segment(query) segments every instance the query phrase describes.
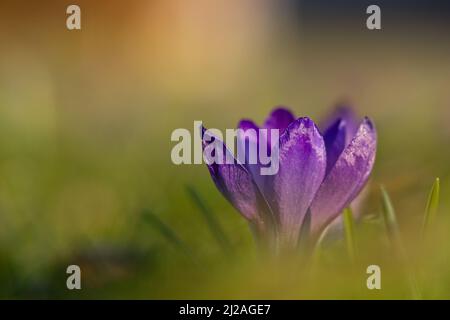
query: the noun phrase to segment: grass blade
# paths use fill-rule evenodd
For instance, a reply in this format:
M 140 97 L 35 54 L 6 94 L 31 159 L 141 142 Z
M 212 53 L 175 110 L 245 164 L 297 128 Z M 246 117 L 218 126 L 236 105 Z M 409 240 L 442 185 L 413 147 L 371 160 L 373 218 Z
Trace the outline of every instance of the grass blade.
M 217 219 L 213 213 L 208 207 L 199 194 L 192 186 L 186 186 L 187 192 L 193 202 L 198 208 L 210 230 L 212 235 L 215 239 L 218 244 L 222 249 L 225 253 L 229 254 L 231 251 L 231 246 L 229 240 Z
M 299 236 L 297 244 L 301 254 L 304 256 L 309 256 L 313 247 L 310 247 L 314 244 L 312 243 L 311 242 L 311 238 L 310 234 L 311 230 L 311 212 L 309 208 L 303 219 L 303 221 L 300 229 Z
M 325 238 L 328 231 L 329 226 L 329 224 L 321 234 L 317 240 L 313 244 L 312 263 L 313 269 L 317 268 L 318 264 L 319 265 L 321 257 L 322 257 L 322 244 Z
M 183 240 L 181 240 L 173 230 L 158 217 L 149 210 L 145 208 L 142 212 L 141 216 L 144 222 L 148 223 L 150 225 L 155 229 L 170 243 L 178 250 L 193 260 L 196 261 L 189 247 L 185 244 Z
M 398 225 L 395 211 L 389 196 L 387 192 L 383 186 L 381 186 L 382 204 L 382 210 L 385 223 L 389 238 L 396 252 L 401 263 L 402 263 L 412 296 L 415 299 L 420 299 L 421 297 L 420 291 L 415 277 L 409 265 L 405 249 L 402 242 Z
M 433 222 L 435 218 L 437 211 L 438 211 L 440 194 L 440 179 L 436 178 L 435 182 L 434 182 L 429 194 L 425 211 L 423 227 L 423 232 L 425 232 Z
M 347 248 L 350 260 L 353 262 L 355 261 L 356 251 L 356 241 L 354 229 L 354 219 L 352 211 L 350 207 L 344 209 L 342 214 L 343 216 L 343 221 L 344 225 Z
M 395 211 L 389 196 L 387 192 L 383 186 L 381 186 L 382 204 L 382 210 L 386 228 L 390 239 L 393 243 L 393 244 L 397 246 L 401 243 L 399 234 L 399 230 Z

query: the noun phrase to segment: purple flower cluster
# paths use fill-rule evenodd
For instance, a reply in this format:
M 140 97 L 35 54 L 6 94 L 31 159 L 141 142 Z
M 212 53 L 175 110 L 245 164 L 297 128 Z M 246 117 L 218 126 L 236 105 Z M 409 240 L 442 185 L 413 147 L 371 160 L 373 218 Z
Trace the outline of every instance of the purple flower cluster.
M 321 233 L 358 195 L 367 181 L 374 165 L 377 142 L 376 130 L 371 120 L 366 118 L 359 122 L 351 109 L 343 107 L 338 109 L 320 128 L 308 117 L 295 118 L 291 112 L 284 108 L 275 108 L 261 127 L 269 130 L 278 129 L 280 133 L 279 140 L 279 171 L 274 175 L 261 176 L 257 166 L 244 163 L 220 164 L 213 163 L 208 166 L 213 181 L 223 195 L 249 222 L 259 236 L 277 247 L 293 247 L 297 245 L 302 233 L 306 232 L 309 238 L 317 239 Z M 259 128 L 255 123 L 249 120 L 242 120 L 237 127 L 244 130 Z M 259 139 L 250 143 L 263 144 L 271 141 Z

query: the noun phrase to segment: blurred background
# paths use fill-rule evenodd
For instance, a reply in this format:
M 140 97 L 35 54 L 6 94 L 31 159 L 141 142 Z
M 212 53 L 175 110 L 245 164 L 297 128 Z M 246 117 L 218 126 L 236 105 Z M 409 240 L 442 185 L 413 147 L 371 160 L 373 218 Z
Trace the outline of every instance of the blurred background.
M 372 1 L 211 0 L 51 1 L 2 0 L 0 6 L 0 298 L 246 298 L 250 299 L 345 298 L 412 298 L 401 264 L 393 258 L 380 213 L 380 184 L 386 185 L 396 209 L 401 232 L 424 298 L 450 298 L 450 148 L 450 5 L 448 1 L 376 1 L 381 9 L 381 30 L 366 29 L 366 8 Z M 379 136 L 378 153 L 361 220 L 356 227 L 360 256 L 358 264 L 349 261 L 343 239 L 339 237 L 325 247 L 317 266 L 309 268 L 297 260 L 272 260 L 259 258 L 247 224 L 216 190 L 204 165 L 176 166 L 170 160 L 172 130 L 180 127 L 193 131 L 193 120 L 202 120 L 207 127 L 232 128 L 245 116 L 261 123 L 275 105 L 286 105 L 298 116 L 309 116 L 319 122 L 340 102 L 352 105 L 360 116 L 369 115 L 376 123 Z M 438 220 L 430 240 L 418 236 L 428 193 L 436 176 L 441 178 L 441 201 Z M 366 268 L 370 263 L 382 266 L 382 290 L 370 291 L 366 288 Z M 82 269 L 82 290 L 69 291 L 66 287 L 66 268 L 75 263 Z M 72 3 L 81 6 L 81 30 L 66 30 L 66 7 Z M 217 219 L 226 240 L 220 243 L 208 223 L 208 214 Z

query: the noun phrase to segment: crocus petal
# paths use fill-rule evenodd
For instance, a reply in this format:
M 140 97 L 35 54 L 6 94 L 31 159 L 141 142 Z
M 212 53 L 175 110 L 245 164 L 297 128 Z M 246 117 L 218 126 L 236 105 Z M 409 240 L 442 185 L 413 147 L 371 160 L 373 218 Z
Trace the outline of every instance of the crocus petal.
M 326 154 L 324 140 L 313 121 L 308 118 L 300 118 L 293 122 L 280 137 L 279 156 L 279 170 L 277 174 L 269 177 L 268 187 L 272 189 L 271 192 L 265 192 L 267 198 L 272 207 L 278 213 L 284 241 L 295 244 L 299 235 L 299 231 L 305 215 L 320 185 L 324 178 L 326 167 Z
M 238 129 L 241 129 L 245 131 L 249 129 L 253 129 L 257 130 L 259 129 L 257 125 L 252 121 L 247 119 L 242 119 L 238 124 Z
M 282 107 L 277 107 L 279 108 L 274 109 L 266 120 L 263 127 L 267 129 L 279 129 L 280 131 L 280 136 L 283 132 L 295 119 L 294 115 L 287 109 Z
M 321 123 L 320 128 L 322 129 L 322 133 L 328 131 L 330 127 L 334 125 L 337 120 L 340 119 L 345 123 L 345 144 L 346 146 L 351 142 L 357 131 L 359 126 L 360 122 L 353 109 L 347 106 L 339 106 Z
M 265 176 L 261 175 L 260 171 L 261 167 L 259 160 L 259 127 L 255 123 L 250 120 L 245 119 L 240 121 L 237 128 L 243 131 L 238 131 L 237 140 L 237 146 L 238 158 L 244 166 L 250 173 L 254 181 L 259 188 L 263 190 L 265 182 Z M 256 152 L 256 155 L 254 155 L 256 162 L 250 163 L 250 152 Z M 255 136 L 246 134 L 249 130 L 253 130 L 257 133 Z M 245 157 L 242 157 L 240 154 L 245 151 Z
M 245 152 L 245 165 L 249 163 L 249 150 L 256 150 L 258 153 L 259 128 L 254 122 L 250 120 L 244 119 L 239 122 L 237 129 L 239 129 L 237 137 L 238 148 L 238 152 Z M 248 134 L 250 130 L 253 130 L 254 134 Z
M 244 119 L 239 122 L 237 129 L 238 129 L 237 134 L 237 150 L 238 154 L 237 155 L 239 160 L 245 165 L 249 164 L 250 150 L 256 151 L 256 157 L 258 153 L 259 133 L 259 128 L 253 121 Z M 240 156 L 240 153 L 245 153 L 245 157 Z
M 326 177 L 316 195 L 311 205 L 312 220 L 311 225 L 312 233 L 317 236 L 333 219 L 337 217 L 340 213 L 359 193 L 367 181 L 372 170 L 375 159 L 377 139 L 375 127 L 369 119 L 365 118 L 359 127 L 355 136 L 348 146 L 344 150 L 329 173 Z
M 243 216 L 249 220 L 256 222 L 260 220 L 259 212 L 264 201 L 257 187 L 254 183 L 251 175 L 245 167 L 239 163 L 233 158 L 235 163 L 227 164 L 216 164 L 218 163 L 207 164 L 211 176 L 216 186 L 223 195 Z M 209 134 L 205 128 L 202 128 L 203 151 L 207 145 L 213 141 L 218 141 L 222 148 L 225 160 L 227 155 L 233 157 L 230 152 L 220 140 L 215 137 L 211 136 L 211 141 L 206 141 L 205 137 Z
M 243 166 L 238 164 L 213 164 L 208 166 L 211 175 L 217 187 L 229 202 L 245 217 L 250 220 L 256 219 L 258 213 L 257 209 L 258 207 L 256 191 L 252 181 L 251 176 Z
M 326 150 L 327 160 L 327 165 L 326 174 L 328 174 L 334 165 L 344 149 L 346 145 L 346 134 L 345 121 L 339 118 L 335 123 L 328 128 L 324 133 L 324 138 Z

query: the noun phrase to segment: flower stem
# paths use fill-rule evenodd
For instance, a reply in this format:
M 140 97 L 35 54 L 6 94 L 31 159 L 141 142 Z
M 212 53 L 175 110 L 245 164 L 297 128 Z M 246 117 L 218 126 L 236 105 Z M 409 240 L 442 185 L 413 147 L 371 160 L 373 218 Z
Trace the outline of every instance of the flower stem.
M 354 219 L 351 208 L 349 207 L 348 207 L 343 210 L 342 216 L 343 214 L 343 219 L 347 249 L 350 260 L 354 263 L 355 262 L 356 252 L 356 241 L 354 229 Z

